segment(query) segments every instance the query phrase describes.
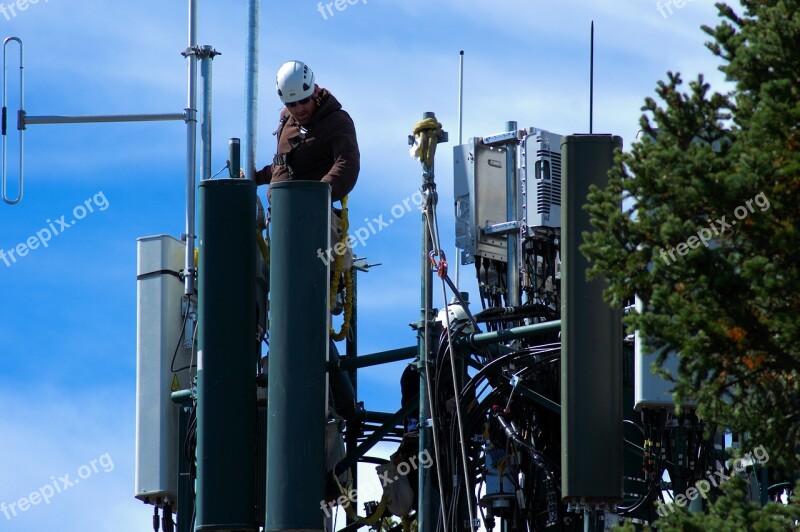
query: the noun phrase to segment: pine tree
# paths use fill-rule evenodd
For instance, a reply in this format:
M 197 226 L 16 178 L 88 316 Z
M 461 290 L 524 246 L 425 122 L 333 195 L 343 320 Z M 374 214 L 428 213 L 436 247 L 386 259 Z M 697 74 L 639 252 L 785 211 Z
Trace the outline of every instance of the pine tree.
M 710 531 L 727 532 L 753 531 L 766 532 L 788 532 L 797 530 L 797 524 L 800 519 L 800 502 L 796 499 L 787 505 L 770 501 L 763 509 L 755 502 L 745 502 L 746 482 L 736 477 L 722 486 L 723 495 L 711 502 L 706 513 L 690 513 L 684 510 L 679 510 L 653 524 L 660 532 L 706 532 Z M 632 523 L 626 522 L 618 530 L 626 532 L 633 532 L 637 529 Z M 645 527 L 644 531 L 651 531 L 651 527 Z
M 678 73 L 669 72 L 655 89 L 660 101 L 646 97 L 641 124 L 643 135 L 629 152 L 618 155 L 619 166 L 610 172 L 608 187 L 591 190 L 587 207 L 596 230 L 588 234 L 582 250 L 593 263 L 591 274 L 608 278 L 607 298 L 615 305 L 638 295 L 645 305 L 642 314 L 629 316 L 625 323 L 650 339 L 652 348 L 663 346 L 680 354 L 675 397 L 697 399 L 699 417 L 750 436 L 753 446 L 763 445 L 770 455 L 769 465 L 789 471 L 800 471 L 800 199 L 800 0 L 742 0 L 741 15 L 726 4 L 717 4 L 721 20 L 716 27 L 702 27 L 712 40 L 706 45 L 721 61 L 720 69 L 734 88 L 726 93 L 713 92 L 701 74 L 686 87 Z

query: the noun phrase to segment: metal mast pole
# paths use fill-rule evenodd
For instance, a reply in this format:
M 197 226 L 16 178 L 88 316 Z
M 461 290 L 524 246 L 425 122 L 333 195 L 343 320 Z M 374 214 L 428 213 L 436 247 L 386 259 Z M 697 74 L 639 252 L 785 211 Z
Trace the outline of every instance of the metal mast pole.
M 464 51 L 460 50 L 459 69 L 459 86 L 458 109 L 458 146 L 462 145 L 463 117 L 463 90 L 464 68 Z M 460 269 L 461 253 L 457 248 L 455 254 L 456 259 L 455 264 L 455 284 L 457 288 L 460 286 Z
M 260 23 L 260 0 L 248 0 L 248 28 L 245 60 L 246 64 L 245 79 L 245 132 L 243 146 L 243 167 L 246 179 L 255 179 L 255 160 L 257 144 L 256 138 L 258 111 L 257 103 L 258 91 L 258 70 L 259 48 L 258 43 Z
M 197 121 L 196 117 L 197 67 L 196 45 L 197 39 L 197 0 L 189 0 L 189 36 L 188 47 L 184 53 L 188 60 L 188 86 L 187 107 L 185 111 L 185 117 L 187 128 L 187 145 L 186 162 L 187 166 L 186 181 L 186 227 L 185 280 L 185 295 L 190 296 L 194 294 L 195 273 L 194 260 L 194 254 L 196 242 L 195 227 L 196 157 L 197 138 L 196 129 Z
M 422 190 L 424 202 L 422 237 L 421 286 L 421 319 L 418 325 L 418 370 L 420 374 L 419 417 L 419 453 L 430 453 L 431 445 L 438 447 L 437 438 L 430 405 L 431 389 L 429 379 L 429 365 L 435 362 L 434 358 L 437 350 L 434 326 L 434 317 L 432 287 L 431 253 L 434 249 L 431 229 L 434 223 L 430 218 L 434 215 L 437 198 L 433 156 L 428 162 L 424 152 L 428 150 L 428 146 L 423 146 L 422 166 L 423 180 Z M 438 508 L 439 498 L 430 497 L 433 487 L 430 467 L 419 470 L 418 485 L 418 502 L 417 523 L 419 532 L 430 532 L 436 528 L 439 514 L 445 508 Z M 429 119 L 437 120 L 433 112 L 425 112 L 422 120 Z M 448 134 L 441 132 L 438 142 L 445 142 Z M 437 135 L 432 129 L 428 134 Z M 409 142 L 413 142 L 413 137 L 409 137 Z M 443 482 L 438 482 L 441 490 Z
M 204 45 L 198 52 L 200 59 L 201 66 L 202 92 L 201 138 L 201 180 L 211 179 L 212 141 L 212 61 L 215 56 L 220 54 L 212 46 Z
M 518 211 L 517 149 L 518 141 L 515 137 L 506 144 L 506 155 L 507 221 L 515 224 L 513 230 L 508 233 L 507 241 L 507 306 L 521 306 L 520 282 L 519 249 L 519 229 L 516 225 L 519 220 Z M 508 121 L 505 129 L 510 132 L 517 132 L 517 121 Z
M 589 110 L 589 134 L 593 134 L 593 97 L 594 89 L 593 85 L 594 77 L 594 29 L 594 24 L 592 20 L 591 24 L 590 35 L 590 87 Z
M 351 318 L 349 332 L 346 342 L 346 357 L 341 360 L 348 361 L 357 362 L 358 354 L 358 324 L 357 320 L 358 312 L 357 304 L 358 300 L 358 273 L 359 269 L 354 265 L 352 269 L 353 312 Z M 357 421 L 348 422 L 347 429 L 345 436 L 346 452 L 351 454 L 358 446 L 358 438 Z M 347 372 L 351 382 L 353 389 L 355 400 L 358 401 L 358 367 L 354 366 Z M 352 485 L 354 490 L 358 493 L 358 468 L 356 463 L 351 467 Z M 355 521 L 348 517 L 348 523 L 352 523 Z M 358 412 L 359 407 L 357 403 L 356 408 Z

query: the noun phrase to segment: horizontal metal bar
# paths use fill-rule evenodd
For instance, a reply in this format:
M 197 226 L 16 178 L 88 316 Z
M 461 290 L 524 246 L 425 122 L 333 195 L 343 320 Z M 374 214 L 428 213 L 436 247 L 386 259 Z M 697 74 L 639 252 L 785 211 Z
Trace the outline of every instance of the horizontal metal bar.
M 481 138 L 483 144 L 487 145 L 504 144 L 512 141 L 516 142 L 518 139 L 518 131 L 508 131 L 510 132 L 500 133 L 496 134 L 487 136 Z
M 479 347 L 516 339 L 526 338 L 561 329 L 561 320 L 555 320 L 547 322 L 539 323 L 497 331 L 485 333 L 474 333 L 460 337 L 455 343 L 457 348 L 475 348 Z
M 420 406 L 418 396 L 414 400 L 410 401 L 397 412 L 389 417 L 380 428 L 376 430 L 368 437 L 355 449 L 349 452 L 345 458 L 336 465 L 336 475 L 340 474 L 356 463 L 360 457 L 367 453 L 373 446 L 381 441 L 383 437 L 396 428 L 398 424 L 402 423 L 403 419 Z
M 396 413 L 389 413 L 373 411 L 365 411 L 363 420 L 367 423 L 379 423 L 383 424 L 388 423 L 395 419 Z M 396 424 L 400 426 L 400 423 Z
M 484 234 L 488 235 L 495 234 L 500 234 L 504 233 L 515 232 L 519 230 L 520 224 L 518 221 L 513 221 L 509 222 L 504 222 L 492 225 L 488 225 L 482 229 Z
M 171 393 L 171 400 L 176 403 L 186 403 L 192 401 L 193 395 L 192 390 L 189 389 L 185 390 L 181 390 L 175 391 Z
M 519 385 L 517 388 L 521 394 L 548 409 L 559 415 L 561 412 L 561 408 L 559 404 L 542 395 L 537 392 L 530 389 L 523 385 Z
M 340 370 L 348 370 L 373 366 L 376 365 L 404 360 L 415 358 L 418 354 L 418 346 L 411 346 L 352 358 L 341 358 L 338 365 Z
M 23 115 L 21 127 L 22 130 L 26 125 L 47 124 L 89 123 L 126 122 L 135 122 L 185 120 L 185 113 L 165 113 L 161 114 L 138 114 L 116 115 L 98 115 L 64 116 L 53 115 L 47 116 L 31 116 Z

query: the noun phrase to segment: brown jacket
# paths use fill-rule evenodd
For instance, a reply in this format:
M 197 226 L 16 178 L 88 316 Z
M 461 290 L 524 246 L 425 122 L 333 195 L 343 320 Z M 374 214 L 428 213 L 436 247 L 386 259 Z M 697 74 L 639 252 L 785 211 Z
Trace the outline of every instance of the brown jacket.
M 295 179 L 321 181 L 329 183 L 332 188 L 332 201 L 339 201 L 351 191 L 356 183 L 360 167 L 360 155 L 353 121 L 333 95 L 324 88 L 319 95 L 320 105 L 307 126 L 304 139 L 299 125 L 289 114 L 285 107 L 281 112 L 281 120 L 286 122 L 281 129 L 279 126 L 278 151 L 273 163 L 256 172 L 256 183 L 260 185 Z M 285 154 L 285 163 L 281 158 Z

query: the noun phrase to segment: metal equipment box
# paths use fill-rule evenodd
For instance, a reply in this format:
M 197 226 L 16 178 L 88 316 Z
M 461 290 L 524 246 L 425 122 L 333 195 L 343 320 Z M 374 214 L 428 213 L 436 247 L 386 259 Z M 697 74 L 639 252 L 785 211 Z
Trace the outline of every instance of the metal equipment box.
M 455 217 L 456 246 L 460 251 L 460 258 L 461 264 L 473 264 L 474 256 L 477 238 L 475 233 L 471 196 L 471 176 L 473 172 L 471 168 L 472 160 L 470 149 L 471 144 L 454 145 L 453 152 L 454 177 Z
M 672 389 L 675 385 L 661 376 L 651 372 L 651 365 L 662 352 L 663 348 L 650 352 L 645 348 L 645 343 L 640 332 L 636 330 L 634 340 L 635 352 L 634 373 L 635 401 L 634 408 L 637 412 L 644 408 L 658 408 L 672 410 L 675 406 Z M 665 361 L 661 367 L 672 375 L 677 375 L 679 363 L 678 353 L 672 351 L 667 354 Z M 698 404 L 693 401 L 683 401 L 682 407 L 694 408 Z M 642 303 L 637 296 L 635 303 L 637 312 L 642 310 Z
M 456 246 L 464 251 L 461 264 L 473 263 L 475 256 L 503 261 L 507 261 L 507 237 L 502 234 L 487 234 L 483 229 L 507 222 L 506 151 L 505 146 L 491 146 L 484 144 L 480 138 L 473 138 L 470 143 L 454 147 L 454 192 L 456 199 Z
M 561 224 L 561 135 L 532 128 L 532 131 L 524 138 L 522 161 L 523 168 L 525 173 L 526 195 L 525 213 L 527 226 L 531 228 L 543 227 L 558 228 Z
M 470 142 L 454 147 L 454 186 L 456 229 L 456 247 L 461 250 L 461 264 L 471 264 L 477 256 L 506 262 L 507 258 L 507 238 L 504 232 L 496 229 L 508 223 L 507 208 L 508 187 L 506 183 L 507 147 L 502 145 L 486 145 L 483 137 L 475 137 Z M 522 195 L 521 179 L 517 179 L 520 221 L 529 228 L 559 228 L 561 217 L 561 135 L 535 128 L 527 128 L 519 159 L 522 171 L 516 175 L 525 175 L 525 189 Z

